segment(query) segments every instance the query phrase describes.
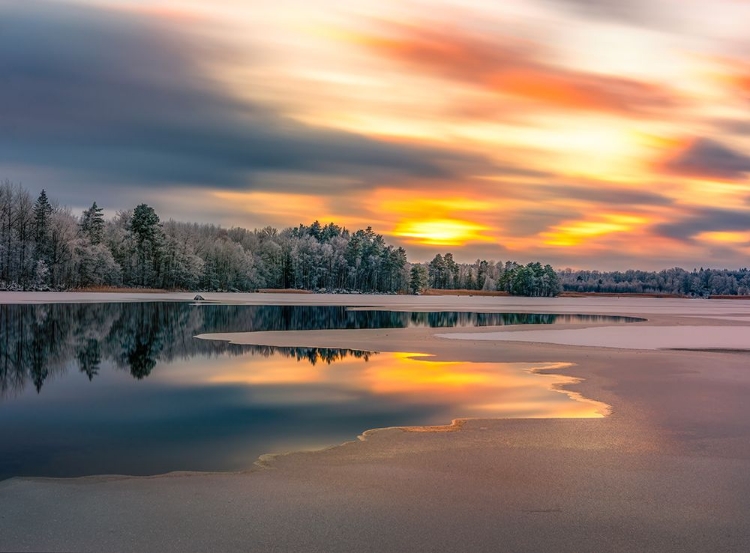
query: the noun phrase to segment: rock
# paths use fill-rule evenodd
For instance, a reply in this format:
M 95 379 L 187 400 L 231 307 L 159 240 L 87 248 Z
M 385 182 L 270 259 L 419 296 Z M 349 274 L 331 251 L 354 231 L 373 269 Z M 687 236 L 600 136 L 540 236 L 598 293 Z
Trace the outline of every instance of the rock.
M 195 301 L 204 301 L 204 298 L 200 295 L 196 295 L 194 298 Z

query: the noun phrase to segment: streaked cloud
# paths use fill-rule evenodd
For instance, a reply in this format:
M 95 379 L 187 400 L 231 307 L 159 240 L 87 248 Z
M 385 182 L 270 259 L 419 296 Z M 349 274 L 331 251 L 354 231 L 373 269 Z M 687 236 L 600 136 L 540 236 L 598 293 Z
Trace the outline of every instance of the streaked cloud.
M 451 179 L 461 174 L 460 165 L 470 165 L 472 171 L 490 171 L 494 166 L 482 155 L 416 144 L 394 144 L 356 134 L 308 126 L 289 119 L 266 106 L 233 97 L 201 67 L 215 58 L 232 55 L 231 50 L 184 33 L 167 24 L 138 15 L 120 15 L 116 18 L 101 10 L 72 6 L 32 3 L 8 10 L 3 15 L 4 28 L 0 36 L 0 71 L 8 83 L 0 88 L 0 164 L 51 167 L 108 183 L 144 187 L 156 185 L 210 186 L 232 189 L 258 188 L 257 173 L 277 171 L 348 177 L 351 184 L 397 178 Z M 306 188 L 304 178 L 275 183 L 275 187 L 293 191 Z
M 616 185 L 612 186 L 602 182 L 590 182 L 578 185 L 565 182 L 553 185 L 541 185 L 537 187 L 539 194 L 544 197 L 568 198 L 606 205 L 639 205 L 662 206 L 673 204 L 673 200 L 655 192 L 633 188 L 627 188 Z
M 642 26 L 653 26 L 663 23 L 663 18 L 658 9 L 654 9 L 655 2 L 650 2 L 643 0 L 543 0 L 549 4 L 568 10 L 575 15 L 590 19 L 610 21 L 623 24 Z
M 746 26 L 750 5 L 736 0 L 664 0 L 623 2 L 586 0 L 432 1 L 428 7 L 421 0 L 248 2 L 244 0 L 57 0 L 0 3 L 0 177 L 22 182 L 33 191 L 42 188 L 79 210 L 96 200 L 111 214 L 146 200 L 164 217 L 253 227 L 294 225 L 318 219 L 357 228 L 371 226 L 420 261 L 450 249 L 458 260 L 490 259 L 541 260 L 563 266 L 610 268 L 747 264 L 750 199 L 750 72 Z
M 655 230 L 660 235 L 678 240 L 689 241 L 702 234 L 709 233 L 733 233 L 738 232 L 743 233 L 750 230 L 750 210 L 737 210 L 709 208 L 699 208 L 691 210 L 682 218 L 675 221 L 658 225 Z
M 729 119 L 720 121 L 717 125 L 720 131 L 732 134 L 750 137 L 750 120 L 733 120 Z
M 549 231 L 542 233 L 545 245 L 564 247 L 576 246 L 590 239 L 620 233 L 630 233 L 634 228 L 644 226 L 648 221 L 647 217 L 626 213 L 605 213 L 589 219 L 576 220 L 553 226 Z
M 632 79 L 570 69 L 547 61 L 554 58 L 554 53 L 538 44 L 497 34 L 486 36 L 482 34 L 470 35 L 453 26 L 436 30 L 431 26 L 383 25 L 383 33 L 355 36 L 354 40 L 382 56 L 421 72 L 473 85 L 500 95 L 515 97 L 549 108 L 627 114 L 644 114 L 671 106 L 679 100 L 672 91 L 658 85 Z

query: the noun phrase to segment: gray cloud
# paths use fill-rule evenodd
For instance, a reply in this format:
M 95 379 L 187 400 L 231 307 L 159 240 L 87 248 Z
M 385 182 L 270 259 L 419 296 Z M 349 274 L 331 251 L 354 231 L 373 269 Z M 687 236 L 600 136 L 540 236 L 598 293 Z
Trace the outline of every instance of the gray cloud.
M 717 125 L 720 130 L 723 131 L 742 136 L 750 136 L 750 121 L 744 120 L 726 120 L 719 121 Z
M 737 152 L 718 142 L 705 138 L 699 138 L 664 166 L 671 172 L 683 175 L 710 177 L 724 179 L 742 179 L 745 173 L 750 172 L 750 156 Z
M 524 235 L 536 235 L 564 222 L 564 221 L 578 218 L 583 215 L 579 212 L 568 209 L 561 209 L 552 207 L 546 208 L 540 205 L 537 209 L 522 211 L 510 214 L 505 218 L 498 219 L 497 224 L 500 226 L 505 225 L 512 229 L 514 233 Z
M 603 184 L 596 186 L 594 182 L 587 186 L 583 186 L 563 184 L 535 186 L 535 190 L 540 190 L 544 198 L 554 197 L 559 198 L 568 198 L 604 204 L 612 204 L 617 206 L 628 205 L 653 205 L 664 206 L 672 204 L 672 200 L 656 193 L 639 190 L 633 190 L 621 187 L 615 188 L 607 187 Z
M 654 232 L 660 235 L 675 239 L 687 241 L 701 232 L 722 231 L 750 231 L 750 212 L 711 208 L 695 209 L 684 219 L 674 222 L 658 225 L 654 228 Z
M 352 184 L 397 178 L 452 179 L 471 169 L 472 173 L 497 169 L 483 158 L 439 149 L 396 145 L 353 134 L 306 126 L 281 117 L 271 109 L 234 99 L 201 71 L 202 64 L 231 53 L 183 34 L 165 23 L 96 9 L 39 2 L 28 2 L 0 9 L 0 145 L 0 167 L 32 167 L 69 181 L 74 176 L 80 182 L 143 186 L 181 184 L 234 188 L 253 187 L 253 173 L 280 171 L 351 177 Z M 291 181 L 288 188 L 305 188 Z
M 554 4 L 583 17 L 590 19 L 613 21 L 619 23 L 640 26 L 651 27 L 661 23 L 663 18 L 657 14 L 653 8 L 654 2 L 649 3 L 643 0 L 544 0 L 548 4 Z
M 699 138 L 674 158 L 668 161 L 665 166 L 668 171 L 682 175 L 726 179 L 742 179 L 750 170 L 750 156 L 738 153 L 724 145 L 709 138 Z

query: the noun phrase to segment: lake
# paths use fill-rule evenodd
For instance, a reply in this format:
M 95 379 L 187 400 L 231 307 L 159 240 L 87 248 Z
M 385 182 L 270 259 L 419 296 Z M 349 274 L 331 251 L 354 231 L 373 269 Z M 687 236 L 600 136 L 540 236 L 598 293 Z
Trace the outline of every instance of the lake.
M 571 381 L 565 377 L 531 372 L 565 366 L 558 364 L 447 362 L 434 360 L 423 352 L 382 353 L 335 349 L 243 346 L 193 338 L 199 334 L 242 331 L 479 326 L 516 324 L 625 323 L 641 319 L 584 315 L 349 310 L 343 307 L 214 305 L 176 302 L 0 305 L 0 479 L 16 476 L 75 476 L 93 474 L 155 474 L 178 470 L 220 471 L 249 469 L 260 454 L 326 447 L 354 439 L 366 429 L 393 426 L 446 424 L 459 417 L 599 417 L 606 407 L 594 401 L 577 401 L 549 387 Z

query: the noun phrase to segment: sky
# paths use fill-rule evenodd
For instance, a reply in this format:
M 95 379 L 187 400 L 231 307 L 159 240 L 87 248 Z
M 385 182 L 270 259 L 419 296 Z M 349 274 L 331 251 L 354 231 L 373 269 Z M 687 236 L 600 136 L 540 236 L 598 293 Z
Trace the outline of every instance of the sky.
M 0 178 L 21 183 L 35 195 L 42 189 L 77 212 L 96 202 L 110 215 L 146 202 L 163 218 L 256 228 L 332 221 L 352 229 L 371 226 L 392 244 L 403 245 L 412 261 L 430 260 L 437 253 L 452 252 L 457 260 L 539 260 L 560 267 L 608 269 L 686 267 L 746 267 L 750 262 L 750 0 L 273 0 L 86 0 L 74 1 L 0 0 Z

